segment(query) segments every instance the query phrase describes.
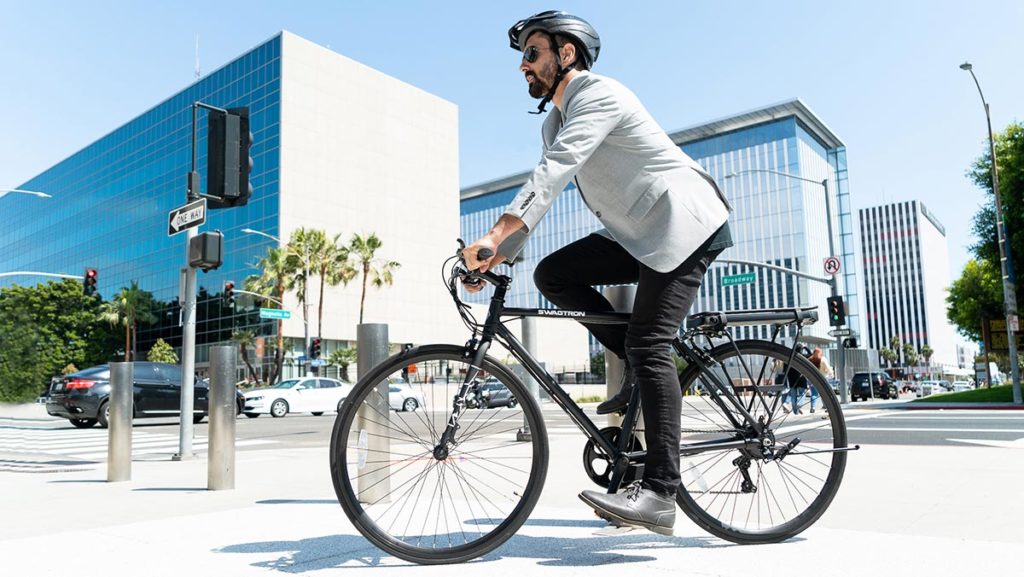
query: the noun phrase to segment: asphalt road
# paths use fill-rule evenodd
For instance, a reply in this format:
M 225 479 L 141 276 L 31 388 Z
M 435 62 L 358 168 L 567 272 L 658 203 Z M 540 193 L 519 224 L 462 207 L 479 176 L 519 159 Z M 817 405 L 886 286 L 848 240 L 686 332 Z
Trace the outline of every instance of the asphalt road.
M 917 410 L 913 411 L 871 408 L 870 404 L 859 403 L 846 410 L 850 444 L 983 447 L 1024 447 L 1024 412 L 993 410 Z M 32 454 L 60 454 L 67 459 L 103 461 L 106 432 L 101 429 L 77 430 L 64 420 L 34 419 L 14 421 L 0 419 L 0 454 L 11 451 L 24 453 L 26 443 L 35 449 Z M 292 414 L 276 419 L 264 414 L 255 419 L 239 417 L 236 422 L 237 451 L 248 451 L 269 448 L 304 448 L 325 447 L 329 444 L 335 413 L 320 415 Z M 135 421 L 134 436 L 135 452 L 148 448 L 154 455 L 176 452 L 178 429 L 177 419 L 140 419 Z M 544 403 L 544 413 L 549 436 L 578 438 L 582 448 L 585 439 L 568 418 L 552 403 Z M 194 426 L 197 452 L 204 452 L 208 428 L 207 421 Z M 593 405 L 588 405 L 587 411 L 599 426 L 604 426 L 604 418 L 593 414 Z

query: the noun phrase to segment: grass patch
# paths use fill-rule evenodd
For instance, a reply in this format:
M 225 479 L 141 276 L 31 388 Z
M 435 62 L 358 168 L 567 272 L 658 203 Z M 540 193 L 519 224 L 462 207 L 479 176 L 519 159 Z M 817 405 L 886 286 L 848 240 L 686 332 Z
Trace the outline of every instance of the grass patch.
M 605 397 L 597 395 L 592 396 L 586 396 L 578 398 L 575 402 L 579 404 L 586 403 L 603 402 L 605 399 Z
M 993 403 L 997 402 L 1002 403 L 1013 403 L 1012 385 L 1005 385 L 988 388 L 983 388 L 954 393 L 935 394 L 911 402 L 915 403 Z

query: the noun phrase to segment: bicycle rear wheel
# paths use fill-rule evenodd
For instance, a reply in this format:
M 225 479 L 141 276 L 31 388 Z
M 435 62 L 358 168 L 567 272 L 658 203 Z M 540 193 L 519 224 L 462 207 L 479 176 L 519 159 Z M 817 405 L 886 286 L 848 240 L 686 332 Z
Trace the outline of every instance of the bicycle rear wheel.
M 546 431 L 538 405 L 519 379 L 493 359 L 486 357 L 482 366 L 490 383 L 496 380 L 507 388 L 516 402 L 510 407 L 466 409 L 460 418 L 454 446 L 446 454 L 435 450 L 453 412 L 452 406 L 471 363 L 464 349 L 450 344 L 417 347 L 388 359 L 356 384 L 336 420 L 331 441 L 331 472 L 338 500 L 352 523 L 372 543 L 396 557 L 422 564 L 458 563 L 486 554 L 510 538 L 529 516 L 542 490 L 548 462 Z M 417 398 L 417 410 L 402 412 L 403 399 Z M 400 384 L 404 368 L 408 376 L 408 385 Z M 520 433 L 528 425 L 529 439 Z
M 748 340 L 720 345 L 708 353 L 715 361 L 704 374 L 693 364 L 680 376 L 683 398 L 681 445 L 703 442 L 742 439 L 749 441 L 742 449 L 715 450 L 680 457 L 681 482 L 676 502 L 695 523 L 718 537 L 741 544 L 777 542 L 796 535 L 814 523 L 828 507 L 840 486 L 846 463 L 846 451 L 831 451 L 847 447 L 846 424 L 835 395 L 817 369 L 799 354 L 790 361 L 791 349 L 773 342 Z M 709 393 L 721 384 L 757 421 L 765 423 L 763 435 L 757 435 L 727 399 Z M 795 409 L 784 409 L 786 381 L 807 383 L 807 393 L 798 397 Z M 821 403 L 816 412 L 811 403 L 819 399 Z M 813 389 L 818 397 L 814 399 L 808 394 Z

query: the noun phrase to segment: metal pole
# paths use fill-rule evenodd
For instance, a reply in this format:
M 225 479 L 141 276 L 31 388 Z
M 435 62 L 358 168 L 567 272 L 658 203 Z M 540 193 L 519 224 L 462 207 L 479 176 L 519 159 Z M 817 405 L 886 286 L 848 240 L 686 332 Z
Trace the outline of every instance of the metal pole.
M 617 313 L 632 312 L 636 292 L 636 285 L 619 285 L 606 287 L 603 291 L 603 295 L 612 305 Z M 611 398 L 620 391 L 625 370 L 625 362 L 614 353 L 605 350 L 606 384 L 607 398 Z M 621 426 L 623 417 L 615 412 L 606 416 L 608 426 Z M 638 424 L 637 428 L 643 428 L 642 424 Z
M 133 392 L 133 363 L 129 362 L 110 363 L 111 383 L 111 391 L 109 403 L 107 482 L 129 481 L 131 477 Z
M 841 403 L 848 403 L 848 393 L 846 383 L 845 348 L 843 346 L 842 337 L 836 335 L 835 339 L 837 350 L 837 364 L 836 371 L 839 382 L 840 396 Z M 828 185 L 828 178 L 821 181 L 825 193 L 827 229 L 830 257 L 840 257 L 836 254 L 833 227 L 832 224 L 832 212 L 831 197 Z M 832 275 L 830 284 L 831 296 L 839 296 L 838 283 L 838 273 Z
M 364 446 L 367 455 L 372 455 L 373 464 L 361 465 L 358 483 L 358 499 L 363 502 L 388 501 L 390 492 L 390 466 L 378 462 L 388 462 L 391 450 L 387 419 L 389 412 L 389 383 L 385 377 L 376 387 L 376 392 L 369 395 L 359 408 L 359 446 L 361 450 Z M 357 351 L 358 375 L 361 379 L 388 357 L 388 324 L 366 323 L 357 326 Z M 360 459 L 361 464 L 366 459 Z
M 172 460 L 186 460 L 194 457 L 192 444 L 193 434 L 193 425 L 192 418 L 194 406 L 196 281 L 196 270 L 189 265 L 189 248 L 191 241 L 198 233 L 197 227 L 190 227 L 187 231 L 187 236 L 184 249 L 185 255 L 185 300 L 182 306 L 183 331 L 182 344 L 181 371 L 182 375 L 180 403 L 179 452 L 172 456 Z M 196 139 L 198 102 L 192 106 L 192 165 L 188 180 L 186 203 L 199 199 L 198 178 L 195 172 L 196 158 Z
M 527 351 L 536 358 L 537 354 L 536 337 L 536 319 L 532 317 L 523 317 L 521 321 L 522 323 L 522 342 Z M 524 380 L 532 398 L 537 402 L 540 403 L 539 385 L 528 371 L 524 371 Z M 517 431 L 516 440 L 522 442 L 532 441 L 532 435 L 526 415 L 524 410 L 523 417 L 523 426 Z
M 308 291 L 309 278 L 308 269 L 308 245 L 304 247 L 303 282 L 303 304 L 304 339 L 305 347 L 304 358 L 306 359 L 305 363 L 305 374 L 307 377 L 312 376 L 311 342 L 309 331 L 309 327 L 308 318 L 309 314 Z
M 1014 323 L 1017 319 L 1017 308 L 1015 287 L 1008 274 L 1008 247 L 1002 211 L 998 177 L 997 161 L 990 115 L 989 105 L 985 100 L 979 82 L 970 65 L 966 63 L 960 67 L 969 71 L 976 84 L 985 109 L 992 165 L 991 169 L 996 216 L 997 241 L 999 248 L 1008 342 L 1014 404 L 1019 404 L 1023 403 L 1020 379 L 1019 363 Z
M 208 490 L 226 490 L 235 488 L 235 429 L 237 410 L 234 380 L 237 351 L 235 346 L 216 346 L 211 348 L 209 406 Z

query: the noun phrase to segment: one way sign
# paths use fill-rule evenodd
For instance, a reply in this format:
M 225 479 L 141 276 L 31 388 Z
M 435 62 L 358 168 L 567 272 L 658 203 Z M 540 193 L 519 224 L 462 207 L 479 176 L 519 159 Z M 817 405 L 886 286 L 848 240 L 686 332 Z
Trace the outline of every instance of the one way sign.
M 168 235 L 172 236 L 184 230 L 198 226 L 205 223 L 207 211 L 207 200 L 204 198 L 178 208 L 169 213 Z

